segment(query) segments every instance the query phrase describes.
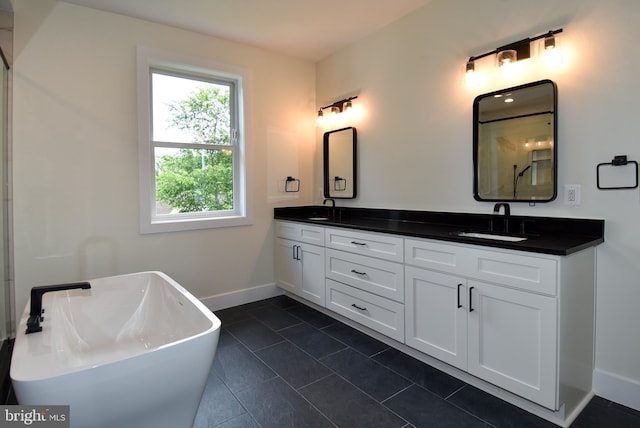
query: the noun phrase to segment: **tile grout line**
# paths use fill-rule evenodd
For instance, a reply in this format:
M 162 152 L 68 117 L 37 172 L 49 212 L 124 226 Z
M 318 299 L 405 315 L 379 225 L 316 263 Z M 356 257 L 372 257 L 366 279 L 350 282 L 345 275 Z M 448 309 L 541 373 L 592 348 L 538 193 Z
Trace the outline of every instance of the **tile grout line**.
M 445 401 L 449 400 L 449 398 L 450 398 L 457 393 L 462 390 L 468 385 L 465 383 L 459 388 L 454 391 L 444 398 Z
M 414 386 L 418 386 L 418 385 L 412 382 L 411 384 L 393 394 L 383 400 L 380 401 L 380 403 L 386 406 L 385 402 L 389 401 L 390 400 L 400 394 L 404 392 L 410 388 Z

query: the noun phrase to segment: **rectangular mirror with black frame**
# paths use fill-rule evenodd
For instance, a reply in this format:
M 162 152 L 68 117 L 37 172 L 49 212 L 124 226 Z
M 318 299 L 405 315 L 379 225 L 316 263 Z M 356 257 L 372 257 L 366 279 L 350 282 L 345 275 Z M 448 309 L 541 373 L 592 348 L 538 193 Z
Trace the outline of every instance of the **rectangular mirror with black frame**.
M 474 199 L 481 201 L 538 202 L 548 202 L 555 199 L 557 192 L 557 115 L 557 87 L 550 79 L 536 82 L 481 95 L 475 98 L 473 106 L 473 127 Z
M 349 127 L 327 132 L 325 132 L 323 137 L 324 181 L 324 197 L 334 199 L 351 199 L 356 197 L 357 191 L 357 175 L 356 171 L 357 157 L 357 133 L 355 127 Z

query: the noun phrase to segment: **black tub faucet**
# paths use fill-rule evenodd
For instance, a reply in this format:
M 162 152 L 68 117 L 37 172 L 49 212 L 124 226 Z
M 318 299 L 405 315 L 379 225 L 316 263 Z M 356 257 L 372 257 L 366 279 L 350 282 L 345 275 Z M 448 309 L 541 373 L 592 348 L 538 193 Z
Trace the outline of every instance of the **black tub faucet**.
M 32 287 L 30 299 L 30 315 L 27 322 L 26 334 L 42 331 L 42 327 L 40 325 L 42 309 L 42 298 L 44 294 L 48 292 L 78 289 L 90 289 L 91 287 L 90 282 L 80 282 L 78 283 L 71 283 L 55 285 Z
M 510 213 L 510 207 L 508 203 L 497 203 L 494 205 L 493 214 L 497 216 L 500 212 L 500 207 L 504 208 L 504 215 L 503 232 L 508 232 L 509 226 L 508 228 L 509 223 Z M 490 226 L 492 232 L 493 230 L 493 216 L 491 219 L 491 222 Z

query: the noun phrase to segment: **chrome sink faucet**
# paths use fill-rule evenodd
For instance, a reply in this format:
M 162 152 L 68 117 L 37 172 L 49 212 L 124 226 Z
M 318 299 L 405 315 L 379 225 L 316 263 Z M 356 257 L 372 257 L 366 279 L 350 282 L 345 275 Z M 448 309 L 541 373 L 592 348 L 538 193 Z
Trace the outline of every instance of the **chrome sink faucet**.
M 494 216 L 499 215 L 501 206 L 504 210 L 503 232 L 508 233 L 509 229 L 510 207 L 508 203 L 495 203 L 493 211 L 493 215 L 490 220 L 490 231 L 494 231 L 494 227 L 493 222 Z
M 42 308 L 42 298 L 45 293 L 55 291 L 59 291 L 75 289 L 90 289 L 91 287 L 90 282 L 81 282 L 77 283 L 73 283 L 56 285 L 32 287 L 30 299 L 30 315 L 27 322 L 26 334 L 42 331 L 42 327 L 40 326 L 40 322 L 42 319 L 41 315 L 43 311 Z

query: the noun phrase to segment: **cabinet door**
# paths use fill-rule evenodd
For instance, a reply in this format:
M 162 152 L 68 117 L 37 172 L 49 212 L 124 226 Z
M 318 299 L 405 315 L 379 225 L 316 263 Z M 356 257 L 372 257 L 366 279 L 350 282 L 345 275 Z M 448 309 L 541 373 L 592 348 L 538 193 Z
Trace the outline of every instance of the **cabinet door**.
M 301 286 L 302 276 L 302 264 L 298 257 L 299 250 L 296 242 L 280 238 L 276 238 L 276 245 L 277 280 L 279 286 L 291 292 L 298 294 Z
M 280 287 L 301 297 L 320 305 L 324 306 L 325 298 L 324 262 L 325 252 L 325 248 L 320 246 L 312 245 L 280 238 L 276 238 L 277 282 Z
M 557 304 L 555 298 L 475 281 L 469 280 L 468 337 L 468 371 L 476 376 L 553 410 L 557 410 Z
M 466 309 L 467 299 L 466 279 L 408 266 L 405 269 L 405 324 L 406 344 L 416 349 L 461 369 L 467 370 L 467 313 Z
M 323 306 L 325 305 L 325 275 L 324 271 L 325 265 L 325 248 L 319 246 L 300 243 L 299 246 L 298 257 L 302 264 L 302 277 L 299 295 L 304 298 L 317 304 Z

